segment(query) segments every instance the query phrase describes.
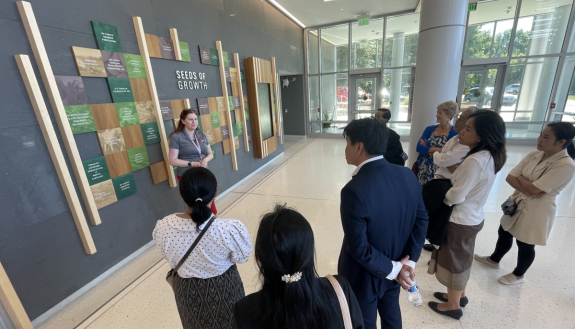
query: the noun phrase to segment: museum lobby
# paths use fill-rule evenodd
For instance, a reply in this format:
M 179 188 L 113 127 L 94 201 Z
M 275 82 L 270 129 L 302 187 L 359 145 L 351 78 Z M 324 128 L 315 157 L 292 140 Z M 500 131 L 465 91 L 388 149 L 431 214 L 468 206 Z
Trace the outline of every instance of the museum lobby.
M 179 176 L 196 161 L 174 155 L 180 132 L 186 131 L 191 108 L 196 118 L 192 144 L 200 140 L 198 167 L 204 162 L 217 179 L 218 195 L 215 201 L 220 219 L 238 219 L 247 229 L 254 245 L 261 218 L 281 203 L 297 210 L 310 222 L 315 238 L 316 265 L 319 276 L 336 275 L 344 235 L 340 213 L 341 189 L 349 182 L 356 167 L 346 163 L 344 129 L 353 120 L 374 117 L 380 107 L 392 111 L 388 127 L 398 133 L 410 169 L 418 157 L 416 146 L 427 126 L 436 124 L 437 104 L 455 100 L 461 112 L 471 106 L 496 112 L 505 124 L 507 161 L 497 176 L 483 209 L 486 220 L 475 241 L 475 254 L 490 255 L 497 241 L 503 204 L 514 191 L 505 178 L 537 145 L 538 138 L 549 122 L 575 123 L 575 0 L 207 0 L 175 1 L 100 0 L 85 2 L 70 0 L 0 0 L 0 100 L 0 173 L 0 329 L 144 329 L 183 328 L 174 294 L 165 277 L 171 265 L 163 258 L 151 236 L 157 222 L 168 215 L 187 211 L 179 193 Z M 575 269 L 575 178 L 556 197 L 556 217 L 546 246 L 536 246 L 536 257 L 522 284 L 504 285 L 497 280 L 515 269 L 519 252 L 515 242 L 497 270 L 474 259 L 466 292 L 470 301 L 459 320 L 438 315 L 426 305 L 446 288 L 427 272 L 432 253 L 423 250 L 414 270 L 424 306 L 412 307 L 404 290 L 399 297 L 403 328 L 575 328 L 575 286 L 571 272 Z M 236 264 L 247 295 L 259 291 L 263 285 L 253 251 L 246 263 Z

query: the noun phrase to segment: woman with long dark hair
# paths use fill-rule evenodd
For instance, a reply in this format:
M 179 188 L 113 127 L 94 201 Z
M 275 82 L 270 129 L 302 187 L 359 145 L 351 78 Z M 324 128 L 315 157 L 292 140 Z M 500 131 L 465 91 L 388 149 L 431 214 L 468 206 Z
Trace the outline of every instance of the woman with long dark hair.
M 502 218 L 498 233 L 499 237 L 494 252 L 489 256 L 475 255 L 475 259 L 492 267 L 499 268 L 499 263 L 512 246 L 515 237 L 518 248 L 517 265 L 513 272 L 499 278 L 499 282 L 506 285 L 519 284 L 525 282 L 524 275 L 535 259 L 535 245 L 546 246 L 554 221 L 556 209 L 556 198 L 575 175 L 575 148 L 574 144 L 575 128 L 572 123 L 564 122 L 549 123 L 538 138 L 537 150 L 528 154 L 509 174 L 506 180 L 516 190 L 510 198 L 516 206 L 515 212 L 505 214 Z
M 252 250 L 251 239 L 245 225 L 238 220 L 217 218 L 210 209 L 217 192 L 217 182 L 215 177 L 208 169 L 201 167 L 193 167 L 184 173 L 180 181 L 179 192 L 187 207 L 186 212 L 173 214 L 158 221 L 153 232 L 153 238 L 160 253 L 168 262 L 173 270 L 183 260 L 174 278 L 175 299 L 182 324 L 184 329 L 232 329 L 232 310 L 236 302 L 245 296 L 243 284 L 238 272 L 236 264 L 246 263 Z M 198 242 L 187 258 L 183 257 L 199 237 Z
M 344 329 L 342 314 L 336 293 L 327 278 L 319 278 L 314 265 L 315 252 L 313 231 L 308 221 L 296 210 L 278 205 L 273 211 L 263 216 L 256 238 L 255 253 L 257 263 L 263 283 L 260 291 L 249 295 L 236 303 L 234 311 L 235 326 L 240 329 L 249 328 L 284 329 Z M 346 279 L 340 276 L 334 276 L 343 290 L 350 312 L 353 328 L 357 329 L 364 328 L 361 310 L 353 292 Z
M 169 161 L 170 165 L 177 167 L 177 178 L 179 182 L 184 172 L 190 168 L 195 167 L 208 167 L 208 162 L 213 159 L 213 154 L 207 136 L 203 132 L 199 130 L 198 117 L 197 113 L 195 109 L 185 109 L 181 112 L 177 128 L 169 137 L 170 138 Z M 210 207 L 214 215 L 217 215 L 217 210 L 214 201 Z
M 496 175 L 506 162 L 506 154 L 505 123 L 497 113 L 487 110 L 479 110 L 469 116 L 466 126 L 459 134 L 459 140 L 460 144 L 469 146 L 470 151 L 451 177 L 452 186 L 445 196 L 444 204 L 454 207 L 448 223 L 445 243 L 440 249 L 433 251 L 428 273 L 435 275 L 439 282 L 447 287 L 447 294 L 436 292 L 434 296 L 445 303 L 429 302 L 430 308 L 436 312 L 457 319 L 463 315 L 460 306 L 465 306 L 468 302 L 465 290 L 470 274 L 474 251 L 476 236 L 483 227 L 484 221 L 483 208 L 495 180 Z

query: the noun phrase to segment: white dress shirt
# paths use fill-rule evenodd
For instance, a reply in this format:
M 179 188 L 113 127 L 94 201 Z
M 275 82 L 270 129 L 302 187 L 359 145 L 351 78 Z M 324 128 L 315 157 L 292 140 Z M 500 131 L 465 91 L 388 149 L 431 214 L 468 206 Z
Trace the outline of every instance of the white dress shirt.
M 435 174 L 435 178 L 445 178 L 449 179 L 452 177 L 452 173 L 446 168 L 462 162 L 464 158 L 470 150 L 468 146 L 459 143 L 459 135 L 456 135 L 449 140 L 444 146 L 441 152 L 433 152 L 433 163 L 439 167 Z
M 472 226 L 480 224 L 484 219 L 483 207 L 487 199 L 496 177 L 494 165 L 494 161 L 489 151 L 481 151 L 471 155 L 465 159 L 453 174 L 451 178 L 452 187 L 446 194 L 444 201 L 448 206 L 455 205 L 449 221 L 458 224 Z
M 396 261 L 392 261 L 393 268 L 392 271 L 386 278 L 390 280 L 395 280 L 403 266 L 400 262 Z M 356 175 L 363 166 L 368 163 L 371 162 L 378 160 L 383 159 L 383 156 L 376 156 L 364 161 L 353 171 L 352 176 L 352 177 Z M 414 269 L 416 264 L 413 261 L 409 260 L 406 264 L 407 265 Z
M 183 278 L 200 278 L 204 279 L 218 276 L 224 273 L 235 263 L 245 263 L 248 259 L 252 250 L 251 238 L 245 225 L 238 220 L 216 218 L 193 251 L 179 269 L 178 274 Z M 176 214 L 172 214 L 158 221 L 153 232 L 153 238 L 160 253 L 168 262 L 174 269 L 201 232 L 196 231 L 197 224 L 188 218 L 181 218 Z M 207 220 L 198 228 L 202 230 L 207 224 Z

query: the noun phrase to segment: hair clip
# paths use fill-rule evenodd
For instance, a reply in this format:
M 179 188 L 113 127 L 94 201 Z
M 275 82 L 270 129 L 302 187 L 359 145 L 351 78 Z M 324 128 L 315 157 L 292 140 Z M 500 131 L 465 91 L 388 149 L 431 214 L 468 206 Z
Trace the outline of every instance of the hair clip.
M 282 276 L 282 281 L 289 283 L 296 282 L 300 280 L 302 276 L 302 272 L 296 272 L 295 274 L 291 275 L 287 274 Z

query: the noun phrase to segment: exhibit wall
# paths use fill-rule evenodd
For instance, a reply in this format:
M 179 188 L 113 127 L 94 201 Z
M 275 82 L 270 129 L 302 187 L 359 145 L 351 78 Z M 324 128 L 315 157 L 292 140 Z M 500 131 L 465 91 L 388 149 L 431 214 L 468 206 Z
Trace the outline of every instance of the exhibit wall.
M 85 252 L 66 199 L 14 57 L 17 53 L 30 55 L 62 149 L 64 145 L 49 104 L 15 0 L 0 0 L 0 181 L 0 260 L 29 317 L 33 320 L 149 242 L 156 221 L 169 214 L 182 210 L 182 203 L 177 194 L 177 188 L 171 188 L 167 180 L 154 185 L 148 168 L 131 171 L 138 192 L 98 210 L 102 224 L 88 226 L 98 252 L 90 255 Z M 189 99 L 193 108 L 197 108 L 196 99 L 222 96 L 219 66 L 201 65 L 197 46 L 215 48 L 215 41 L 221 41 L 223 50 L 231 54 L 238 53 L 242 69 L 245 57 L 276 58 L 277 71 L 303 74 L 303 30 L 265 0 L 150 0 L 146 1 L 126 0 L 85 1 L 71 0 L 31 1 L 53 72 L 57 76 L 79 76 L 71 46 L 98 49 L 91 23 L 95 21 L 116 26 L 123 53 L 140 54 L 132 17 L 140 16 L 146 33 L 170 39 L 170 28 L 177 28 L 179 40 L 189 44 L 191 62 L 152 58 L 151 62 L 159 100 Z M 283 152 L 285 145 L 278 143 L 277 150 L 264 159 L 255 159 L 252 148 L 245 152 L 243 138 L 239 138 L 239 147 L 236 152 L 238 170 L 234 172 L 230 153 L 224 154 L 221 143 L 214 145 L 215 157 L 208 166 L 216 175 L 220 191 L 225 191 Z M 89 104 L 112 103 L 109 87 L 105 78 L 82 78 Z M 103 156 L 96 131 L 73 135 L 82 160 Z M 187 71 L 205 74 L 205 89 L 180 89 L 175 71 Z M 160 143 L 145 145 L 149 163 L 153 164 L 164 160 Z M 165 124 L 168 135 L 174 128 L 173 120 L 166 120 Z

